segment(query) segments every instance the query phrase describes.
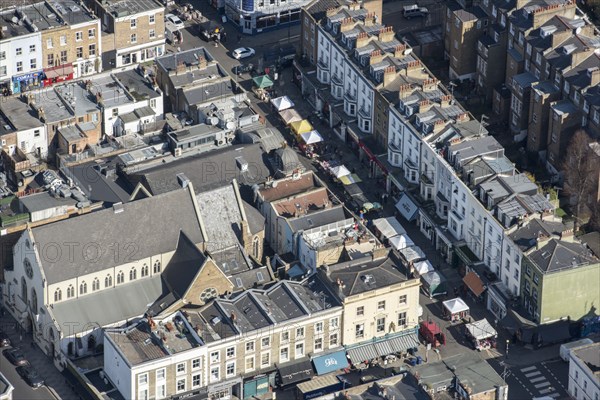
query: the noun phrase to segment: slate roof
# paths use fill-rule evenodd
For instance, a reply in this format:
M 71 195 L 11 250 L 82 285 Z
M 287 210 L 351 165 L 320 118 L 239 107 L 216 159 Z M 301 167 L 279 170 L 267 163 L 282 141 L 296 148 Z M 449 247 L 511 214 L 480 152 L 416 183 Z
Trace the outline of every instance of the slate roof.
M 581 236 L 580 239 L 582 242 L 586 244 L 595 255 L 596 257 L 600 257 L 600 232 L 591 232 Z
M 334 207 L 313 212 L 298 218 L 288 220 L 292 230 L 292 232 L 296 232 L 314 228 L 324 226 L 339 221 L 341 221 L 347 218 L 342 205 L 339 205 Z
M 176 175 L 182 172 L 192 182 L 196 193 L 220 187 L 231 182 L 236 179 L 241 186 L 250 186 L 264 182 L 272 174 L 269 168 L 269 163 L 259 144 L 251 145 L 235 145 L 201 154 L 185 157 L 166 164 L 149 168 L 138 173 L 133 173 L 129 180 L 134 184 L 139 179 L 154 194 L 166 193 L 180 187 Z M 237 165 L 236 158 L 242 156 L 248 164 L 248 171 L 242 172 Z
M 247 201 L 242 200 L 243 206 L 250 230 L 251 234 L 255 234 L 265 229 L 265 217 L 254 207 L 246 202 Z
M 373 260 L 370 256 L 334 265 L 329 266 L 327 274 L 329 281 L 337 287 L 336 283 L 339 278 L 343 283 L 341 292 L 345 297 L 352 296 L 367 292 L 376 289 L 393 285 L 408 280 L 405 270 L 401 261 L 395 252 L 390 251 L 387 256 Z
M 552 239 L 538 250 L 531 253 L 527 256 L 531 262 L 537 266 L 543 273 L 551 273 L 558 270 L 569 269 L 591 264 L 598 263 L 598 259 L 592 255 L 585 245 L 578 243 L 574 243 L 562 241 L 556 239 Z
M 315 179 L 315 177 L 311 171 L 306 173 L 302 174 L 300 178 L 295 180 L 291 178 L 285 178 L 274 182 L 274 185 L 263 187 L 259 191 L 263 199 L 267 202 L 282 199 L 300 193 L 302 193 L 312 188 L 315 188 L 319 186 Z
M 232 184 L 231 184 L 209 191 L 200 192 L 196 196 L 199 208 L 205 228 L 207 248 L 210 252 L 236 245 L 241 237 L 241 228 L 240 224 L 242 217 L 239 204 Z
M 206 257 L 188 237 L 185 233 L 181 232 L 175 252 L 165 268 L 162 275 L 164 280 L 169 288 L 171 293 L 175 294 L 178 298 L 182 298 L 188 290 L 194 279 L 206 261 Z
M 129 201 L 130 196 L 118 183 L 120 179 L 116 175 L 110 178 L 101 172 L 104 167 L 109 169 L 114 167 L 107 165 L 102 165 L 95 162 L 71 166 L 61 168 L 61 172 L 66 176 L 70 177 L 74 182 L 84 193 L 91 202 L 102 202 L 106 205 L 110 205 L 120 202 L 124 203 Z
M 549 221 L 545 221 L 538 219 L 533 219 L 525 225 L 517 229 L 509 235 L 512 241 L 524 252 L 529 250 L 535 246 L 537 242 L 537 238 L 544 236 L 553 237 L 559 237 L 563 232 L 572 228 L 560 222 Z
M 121 265 L 136 260 L 175 250 L 182 230 L 195 243 L 202 243 L 204 240 L 189 189 L 179 189 L 172 192 L 127 203 L 69 219 L 38 227 L 32 229 L 33 240 L 38 250 L 47 283 L 52 284 Z
M 91 294 L 78 297 L 71 300 L 55 303 L 50 310 L 59 326 L 63 327 L 72 326 L 70 334 L 75 334 L 94 327 L 101 327 L 141 316 L 146 312 L 150 304 L 157 300 L 165 291 L 160 274 L 155 276 L 139 279 L 130 283 L 119 285 L 112 288 L 100 290 Z

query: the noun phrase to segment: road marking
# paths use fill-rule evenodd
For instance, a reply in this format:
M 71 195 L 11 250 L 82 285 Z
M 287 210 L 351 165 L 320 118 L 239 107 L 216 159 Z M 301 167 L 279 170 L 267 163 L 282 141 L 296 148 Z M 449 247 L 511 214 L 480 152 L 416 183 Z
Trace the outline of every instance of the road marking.
M 533 395 L 533 394 L 528 388 L 526 385 L 525 386 L 518 377 L 514 376 L 514 377 L 521 387 L 522 387 L 526 390 L 529 395 Z
M 533 379 L 530 379 L 531 384 L 532 383 L 539 382 L 547 379 L 543 376 L 540 376 Z
M 548 396 L 553 398 L 557 398 L 561 396 L 560 395 L 559 393 L 551 393 L 553 394 L 549 394 Z
M 523 368 L 519 370 L 524 373 L 530 371 L 535 370 L 538 368 L 534 366 L 530 366 L 532 367 Z
M 537 375 L 541 375 L 541 372 L 540 371 L 534 371 L 536 372 L 532 372 L 524 375 L 526 376 L 524 377 L 530 378 Z
M 551 383 L 547 381 L 539 384 L 534 385 L 535 388 L 539 390 L 540 389 L 547 386 L 550 386 L 551 384 Z
M 288 38 L 284 38 L 279 40 L 279 42 L 281 42 L 289 40 L 295 39 L 300 37 L 300 35 L 293 35 Z

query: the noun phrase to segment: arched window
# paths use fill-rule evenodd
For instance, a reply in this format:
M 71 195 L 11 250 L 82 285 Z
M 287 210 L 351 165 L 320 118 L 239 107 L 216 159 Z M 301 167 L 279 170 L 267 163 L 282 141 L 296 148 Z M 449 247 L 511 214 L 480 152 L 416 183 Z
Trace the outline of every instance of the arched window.
M 120 271 L 117 275 L 117 284 L 120 284 L 124 282 L 124 275 L 123 271 Z
M 254 257 L 258 259 L 259 255 L 260 246 L 259 243 L 259 239 L 256 235 L 253 240 L 253 244 L 252 253 Z
M 137 276 L 137 272 L 134 267 L 130 270 L 130 274 L 129 279 L 131 280 L 135 280 Z
M 112 277 L 111 275 L 107 275 L 105 279 L 105 288 L 107 288 L 112 286 Z
M 69 287 L 67 289 L 67 298 L 71 298 L 74 297 L 75 293 L 74 294 L 74 289 L 73 285 L 69 285 Z
M 99 290 L 100 286 L 98 277 L 97 279 L 96 277 L 93 281 L 92 287 L 92 291 L 96 291 Z
M 22 291 L 21 295 L 23 302 L 27 304 L 28 297 L 27 284 L 24 277 L 22 277 L 21 282 L 21 287 Z
M 158 261 L 157 260 L 154 264 L 153 269 L 153 273 L 156 274 L 161 272 L 161 263 Z
M 36 314 L 38 313 L 38 303 L 37 294 L 35 288 L 32 288 L 31 291 L 31 303 L 30 303 L 32 311 Z
M 80 295 L 88 293 L 87 292 L 87 285 L 85 281 L 83 281 L 80 285 Z
M 57 302 L 62 300 L 62 293 L 61 289 L 56 289 L 54 295 L 54 301 Z
M 149 268 L 147 264 L 145 264 L 142 266 L 141 273 L 141 277 L 145 277 L 148 276 L 149 272 Z

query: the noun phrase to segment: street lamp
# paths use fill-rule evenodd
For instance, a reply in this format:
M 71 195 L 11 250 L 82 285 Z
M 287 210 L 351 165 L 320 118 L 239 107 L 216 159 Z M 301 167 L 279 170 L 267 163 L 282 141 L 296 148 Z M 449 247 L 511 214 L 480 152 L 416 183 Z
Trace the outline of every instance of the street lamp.
M 508 339 L 506 339 L 506 359 L 508 359 L 509 351 L 509 344 L 510 340 Z

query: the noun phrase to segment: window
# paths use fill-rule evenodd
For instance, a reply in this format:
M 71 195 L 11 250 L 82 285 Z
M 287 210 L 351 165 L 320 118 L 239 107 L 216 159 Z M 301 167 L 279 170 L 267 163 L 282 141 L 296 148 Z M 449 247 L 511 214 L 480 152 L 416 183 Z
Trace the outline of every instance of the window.
M 160 262 L 156 261 L 154 264 L 153 269 L 153 274 L 160 273 L 161 269 L 161 265 Z
M 196 388 L 201 386 L 201 374 L 194 374 L 196 375 L 192 375 L 192 388 Z
M 235 347 L 230 347 L 226 349 L 226 356 L 227 358 L 231 358 L 235 357 Z
M 261 348 L 269 348 L 270 346 L 270 337 L 265 337 L 261 339 Z
M 400 312 L 398 316 L 398 325 L 399 327 L 403 327 L 406 326 L 407 322 L 406 316 L 407 318 L 407 313 L 405 312 Z
M 315 324 L 315 333 L 323 333 L 324 329 L 323 326 L 323 322 L 319 322 Z
M 211 382 L 215 382 L 219 381 L 220 377 L 220 370 L 219 366 L 212 366 L 210 370 L 210 380 Z
M 54 295 L 54 302 L 61 301 L 62 297 L 62 291 L 60 289 L 56 289 Z
M 297 343 L 295 346 L 295 358 L 303 357 L 304 355 L 304 344 L 302 343 Z
M 178 375 L 182 374 L 186 372 L 186 364 L 184 363 L 178 363 L 176 367 L 176 371 Z
M 76 41 L 81 41 L 83 38 L 83 32 L 81 31 L 77 32 L 76 33 Z M 61 36 L 60 41 L 61 46 L 66 45 L 66 38 L 65 36 Z M 63 40 L 64 37 L 64 42 Z
M 156 34 L 154 29 L 150 29 L 149 32 L 149 38 L 153 39 L 154 38 L 156 37 Z
M 575 374 L 575 379 L 578 379 L 578 372 L 576 369 Z
M 139 389 L 138 394 L 138 399 L 141 400 L 148 400 L 148 389 L 146 388 L 142 388 L 144 389 Z
M 76 50 L 76 58 L 83 58 L 83 47 L 77 47 Z
M 37 45 L 33 44 L 29 46 L 29 51 L 30 53 L 34 53 L 36 50 L 36 46 Z
M 319 352 L 323 350 L 323 339 L 321 338 L 316 338 L 314 342 L 314 350 L 315 352 Z
M 89 47 L 89 53 L 88 51 L 89 56 L 95 56 L 96 54 L 96 45 L 94 44 L 90 44 Z
M 296 329 L 296 338 L 300 338 L 304 337 L 305 332 L 304 327 L 300 327 Z
M 360 306 L 358 307 L 357 307 L 356 311 L 356 315 L 359 316 L 364 316 L 364 306 Z
M 364 324 L 356 324 L 355 327 L 355 336 L 358 340 L 359 339 L 364 337 Z
M 284 362 L 289 360 L 289 352 L 288 347 L 284 347 L 280 349 L 280 353 L 279 360 L 280 362 Z
M 130 42 L 133 43 L 137 43 L 137 34 L 133 33 L 132 35 L 131 33 Z
M 134 29 L 137 27 L 137 19 L 133 18 L 130 21 L 130 26 L 133 30 Z
M 255 366 L 255 361 L 254 356 L 249 356 L 251 357 L 246 357 L 245 362 L 245 369 L 246 371 L 250 371 L 254 370 Z
M 112 277 L 111 275 L 107 275 L 105 279 L 105 288 L 107 288 L 112 286 Z
M 149 18 L 149 24 L 154 24 L 155 22 L 155 15 L 150 15 Z
M 130 271 L 129 279 L 131 280 L 135 280 L 137 277 L 137 272 L 135 268 L 132 268 Z
M 336 333 L 331 333 L 329 337 L 329 346 L 332 347 L 337 346 L 339 341 L 338 338 L 338 334 Z
M 280 337 L 280 341 L 283 343 L 287 343 L 289 340 L 289 331 L 283 331 L 285 332 L 281 332 Z
M 235 362 L 231 361 L 233 362 L 228 362 L 226 365 L 226 376 L 229 377 L 233 376 L 235 373 Z
M 88 38 L 95 38 L 96 34 L 96 29 L 94 28 L 90 28 L 92 29 L 88 29 Z
M 376 328 L 378 333 L 386 331 L 385 330 L 385 317 L 381 318 L 378 318 L 376 322 Z
M 80 284 L 80 295 L 82 294 L 86 294 L 87 292 L 87 284 L 85 281 Z
M 23 70 L 23 63 L 21 61 L 17 61 L 19 62 L 16 62 L 16 68 L 17 72 L 22 72 Z
M 74 287 L 72 285 L 68 285 L 70 286 L 67 289 L 67 298 L 71 298 L 74 297 Z
M 16 55 L 18 56 L 22 55 L 22 48 L 18 47 L 20 48 L 16 48 Z
M 54 54 L 48 54 L 47 57 L 47 63 L 49 67 L 50 67 L 54 66 Z
M 63 64 L 67 63 L 67 52 L 68 51 L 64 50 L 60 52 L 60 58 L 61 64 Z
M 407 295 L 401 295 L 399 298 L 399 304 L 402 305 L 406 305 L 407 303 Z
M 534 273 L 533 276 L 533 282 L 536 284 L 540 283 L 539 282 L 539 277 L 538 275 Z
M 0 60 L 6 60 L 6 51 L 0 51 Z
M 100 282 L 98 278 L 95 278 L 93 281 L 92 287 L 92 291 L 96 291 L 100 289 Z
M 210 362 L 213 363 L 218 363 L 220 360 L 220 352 L 218 351 L 214 351 L 210 353 Z
M 30 59 L 30 69 L 36 69 L 37 67 L 37 61 L 34 57 L 33 59 Z
M 339 327 L 339 320 L 336 316 L 335 318 L 330 319 L 330 328 L 334 329 Z
M 268 367 L 270 364 L 270 353 L 265 353 L 261 354 L 261 368 Z
M 246 352 L 253 352 L 255 348 L 253 340 L 252 342 L 247 342 L 245 345 Z
M 377 306 L 377 310 L 380 311 L 384 311 L 385 309 L 385 301 L 379 301 Z
M 148 375 L 147 373 L 143 373 L 138 375 L 138 385 L 147 385 L 148 383 Z
M 182 392 L 186 390 L 186 379 L 184 378 L 179 378 L 181 379 L 177 379 L 176 388 L 176 392 L 178 393 Z
M 156 370 L 156 380 L 159 381 L 164 380 L 166 377 L 166 372 L 165 368 L 160 369 Z

